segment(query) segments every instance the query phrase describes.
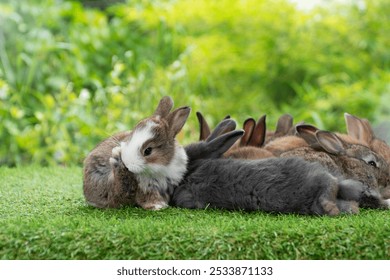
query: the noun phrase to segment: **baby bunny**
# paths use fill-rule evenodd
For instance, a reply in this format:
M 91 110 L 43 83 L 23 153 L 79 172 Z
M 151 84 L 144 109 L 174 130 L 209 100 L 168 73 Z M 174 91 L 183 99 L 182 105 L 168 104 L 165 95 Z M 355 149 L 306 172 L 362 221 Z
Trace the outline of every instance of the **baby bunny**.
M 293 125 L 293 117 L 289 114 L 282 114 L 284 115 L 280 116 L 277 122 L 275 131 L 267 131 L 266 134 L 265 144 L 266 144 L 278 138 L 290 135 L 294 135 L 295 133 L 295 128 Z
M 344 115 L 347 127 L 348 135 L 360 143 L 369 147 L 370 149 L 384 158 L 390 167 L 390 146 L 384 141 L 376 137 L 374 133 L 371 125 L 368 120 L 359 118 L 355 116 L 345 113 Z M 385 188 L 381 189 L 381 195 L 386 199 L 390 199 L 390 186 Z M 387 179 L 390 180 L 390 178 Z
M 183 127 L 190 112 L 190 107 L 182 107 L 170 112 L 174 104 L 170 97 L 163 97 L 153 115 L 139 122 L 133 131 L 120 132 L 98 144 L 89 154 L 84 161 L 84 170 L 83 185 L 84 195 L 88 204 L 100 208 L 115 208 L 125 205 L 136 205 L 146 209 L 156 210 L 167 207 L 173 187 L 179 183 L 186 172 L 187 156 L 184 149 L 176 142 L 175 137 Z
M 363 145 L 349 143 L 345 141 L 332 132 L 317 130 L 313 130 L 311 126 L 303 125 L 297 127 L 298 134 L 310 144 L 310 147 L 304 147 L 295 149 L 281 154 L 281 157 L 300 157 L 308 161 L 321 163 L 325 167 L 335 176 L 341 176 L 348 179 L 352 179 L 362 182 L 367 188 L 369 198 L 363 195 L 359 201 L 361 207 L 378 208 L 388 208 L 389 202 L 381 198 L 378 191 L 384 186 L 388 185 L 389 168 L 384 159 Z
M 244 134 L 239 141 L 236 142 L 223 156 L 227 158 L 248 159 L 257 159 L 273 157 L 275 156 L 272 153 L 262 148 L 265 141 L 266 131 L 266 115 L 264 115 L 258 120 L 257 124 L 253 118 L 249 118 L 245 121 L 243 126 Z
M 203 141 L 209 138 L 211 133 L 211 131 L 207 122 L 203 115 L 199 112 L 195 112 L 199 123 L 200 128 L 200 132 L 199 141 Z M 217 131 L 220 133 L 231 131 L 235 129 L 236 125 L 237 124 L 234 121 L 230 122 L 223 122 L 222 124 L 222 128 L 220 127 L 218 128 L 224 130 L 222 131 Z M 224 119 L 223 121 L 226 120 L 230 119 L 230 115 L 227 115 Z M 216 133 L 216 131 L 213 132 Z
M 310 163 L 298 158 L 274 158 L 259 160 L 244 160 L 219 158 L 243 135 L 243 131 L 231 131 L 212 139 L 188 145 L 185 149 L 188 157 L 188 171 L 180 184 L 175 188 L 171 202 L 173 206 L 188 208 L 205 208 L 209 207 L 234 210 L 238 209 L 247 210 L 260 210 L 268 212 L 326 215 L 334 216 L 343 213 L 358 213 L 357 203 L 351 200 L 359 199 L 365 187 L 355 180 L 343 180 L 333 176 L 317 163 Z M 339 192 L 343 195 L 344 200 L 337 198 Z
M 285 114 L 280 117 L 278 121 L 277 127 L 274 134 L 267 138 L 264 148 L 275 156 L 279 156 L 283 153 L 297 148 L 304 147 L 308 146 L 308 144 L 303 138 L 296 135 L 296 127 L 303 124 L 303 122 L 298 123 L 297 125 L 293 126 L 293 119 L 291 115 Z M 313 129 L 318 130 L 313 126 L 309 126 Z
M 263 145 L 265 137 L 265 114 L 259 120 L 256 125 L 256 121 L 252 118 L 248 118 L 244 123 L 243 127 L 244 131 L 244 135 L 225 153 L 225 157 L 235 158 L 254 159 L 273 157 L 271 153 L 259 148 Z M 200 140 L 206 140 L 210 136 L 211 132 L 208 123 L 200 112 L 197 112 L 197 117 L 199 122 L 200 128 Z M 235 126 L 230 130 L 226 130 L 225 133 L 234 130 Z M 223 120 L 230 119 L 229 115 Z

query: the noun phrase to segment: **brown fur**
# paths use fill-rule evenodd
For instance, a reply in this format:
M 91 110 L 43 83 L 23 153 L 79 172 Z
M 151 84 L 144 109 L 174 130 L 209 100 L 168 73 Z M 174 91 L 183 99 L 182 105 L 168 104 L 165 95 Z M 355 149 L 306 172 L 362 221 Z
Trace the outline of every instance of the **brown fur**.
M 84 195 L 88 201 L 96 207 L 101 208 L 115 208 L 124 205 L 136 205 L 135 195 L 137 188 L 136 180 L 133 174 L 129 172 L 125 172 L 124 166 L 111 166 L 109 159 L 110 159 L 112 149 L 117 146 L 119 142 L 123 141 L 131 135 L 131 132 L 120 132 L 98 144 L 89 154 L 84 161 L 83 180 L 83 187 Z
M 385 160 L 363 145 L 353 144 L 348 143 L 339 138 L 333 133 L 323 131 L 319 131 L 315 133 L 318 140 L 324 151 L 319 151 L 309 147 L 304 147 L 292 150 L 281 154 L 281 157 L 301 157 L 308 161 L 319 162 L 333 174 L 342 176 L 348 179 L 353 179 L 361 182 L 370 188 L 379 191 L 381 186 L 389 186 L 389 167 Z M 384 202 L 380 199 L 378 199 L 378 207 L 384 207 Z M 376 166 L 370 165 L 371 160 Z
M 309 145 L 303 138 L 296 136 L 291 136 L 286 136 L 278 138 L 268 143 L 264 148 L 266 150 L 270 152 L 275 156 L 279 156 L 283 153 L 297 148 L 310 146 Z
M 158 125 L 153 128 L 154 137 L 143 144 L 141 149 L 144 150 L 149 147 L 153 148 L 153 154 L 145 158 L 146 162 L 151 163 L 166 165 L 170 162 L 173 156 L 172 150 L 174 150 L 175 142 L 174 137 L 170 137 L 169 128 L 168 122 L 164 119 L 158 118 L 151 118 L 152 121 Z M 141 127 L 141 123 L 136 126 Z
M 243 147 L 231 150 L 228 150 L 224 155 L 225 158 L 248 159 L 249 160 L 253 159 L 257 159 L 275 157 L 272 153 L 264 149 L 250 146 L 246 146 L 248 147 Z
M 295 131 L 293 124 L 293 117 L 289 114 L 285 114 L 280 117 L 279 118 L 277 122 L 275 131 L 266 131 L 265 140 L 264 144 L 267 144 L 272 141 L 278 138 L 290 135 L 294 135 Z
M 133 131 L 120 132 L 98 144 L 88 155 L 84 161 L 83 178 L 83 189 L 85 198 L 88 204 L 100 208 L 117 208 L 125 205 L 140 206 L 145 209 L 159 209 L 169 203 L 169 194 L 165 190 L 159 189 L 159 185 L 144 185 L 142 189 L 139 185 L 140 176 L 145 178 L 154 184 L 154 175 L 143 174 L 135 174 L 129 171 L 122 161 L 120 149 L 120 143 L 129 141 L 135 131 L 143 127 L 149 120 L 154 122 L 158 125 L 153 128 L 153 138 L 142 144 L 141 151 L 151 146 L 153 152 L 149 155 L 144 155 L 145 164 L 158 164 L 164 166 L 168 165 L 172 159 L 177 147 L 175 137 L 182 128 L 191 110 L 187 107 L 181 107 L 170 113 L 173 103 L 171 97 L 164 97 L 161 100 L 155 112 L 151 117 L 139 122 Z
M 384 158 L 388 165 L 390 170 L 390 146 L 384 141 L 376 137 L 374 133 L 371 125 L 368 120 L 359 118 L 355 116 L 345 113 L 344 115 L 347 126 L 348 136 L 355 141 L 358 141 L 360 144 L 368 146 L 370 149 L 379 155 Z M 384 199 L 390 199 L 390 182 L 387 182 L 389 186 L 382 189 L 381 193 Z M 390 178 L 387 180 L 390 181 Z
M 255 159 L 269 158 L 274 156 L 271 152 L 266 150 L 262 148 L 265 140 L 266 128 L 266 116 L 264 115 L 260 117 L 257 123 L 254 119 L 250 118 L 245 121 L 243 126 L 244 132 L 243 137 L 230 148 L 224 155 L 225 158 L 248 159 L 248 160 Z

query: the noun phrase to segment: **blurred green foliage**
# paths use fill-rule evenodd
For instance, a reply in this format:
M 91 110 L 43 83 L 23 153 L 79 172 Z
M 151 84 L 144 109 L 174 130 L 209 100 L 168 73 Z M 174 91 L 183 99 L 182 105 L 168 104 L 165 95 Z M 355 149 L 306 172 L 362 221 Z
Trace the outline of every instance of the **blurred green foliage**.
M 286 0 L 218 0 L 143 0 L 111 1 L 110 5 L 99 6 L 99 1 L 32 0 L 28 1 L 0 0 L 0 164 L 11 166 L 30 163 L 49 165 L 56 164 L 81 164 L 84 157 L 98 142 L 115 132 L 132 128 L 139 120 L 150 115 L 163 94 L 172 96 L 177 106 L 190 105 L 194 111 L 202 111 L 213 126 L 228 113 L 240 123 L 249 116 L 256 117 L 266 113 L 271 130 L 280 114 L 288 112 L 298 121 L 305 120 L 326 129 L 343 131 L 345 127 L 342 113 L 347 112 L 367 118 L 375 124 L 389 118 L 390 111 L 390 2 L 386 0 L 365 1 L 363 5 L 336 5 L 320 7 L 310 11 L 299 10 Z M 198 126 L 193 113 L 180 137 L 182 144 L 197 140 Z

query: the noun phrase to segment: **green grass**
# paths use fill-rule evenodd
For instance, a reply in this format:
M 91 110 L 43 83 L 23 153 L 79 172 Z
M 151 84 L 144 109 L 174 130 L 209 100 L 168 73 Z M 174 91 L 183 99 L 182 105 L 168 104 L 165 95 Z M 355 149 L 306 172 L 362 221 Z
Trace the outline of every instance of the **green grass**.
M 168 209 L 156 212 L 129 207 L 117 210 L 99 210 L 87 206 L 82 195 L 82 172 L 80 167 L 28 167 L 12 169 L 2 167 L 0 171 L 0 259 L 390 259 L 390 211 L 363 210 L 359 215 L 333 218 L 325 217 L 308 217 L 292 215 L 274 215 L 258 212 L 253 213 L 204 210 Z

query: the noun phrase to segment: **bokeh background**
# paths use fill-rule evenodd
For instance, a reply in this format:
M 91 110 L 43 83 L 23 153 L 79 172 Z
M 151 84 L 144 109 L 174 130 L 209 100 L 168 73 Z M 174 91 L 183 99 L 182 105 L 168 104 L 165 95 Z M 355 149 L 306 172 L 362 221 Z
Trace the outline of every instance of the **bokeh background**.
M 323 129 L 345 131 L 343 112 L 367 118 L 377 127 L 380 134 L 389 141 L 390 133 L 387 128 L 390 112 L 390 0 L 316 1 L 317 5 L 306 6 L 298 0 L 158 0 L 98 1 L 32 0 L 25 1 L 0 0 L 0 165 L 16 166 L 29 164 L 50 165 L 81 165 L 85 156 L 98 142 L 116 132 L 130 129 L 141 119 L 151 114 L 162 96 L 171 95 L 176 106 L 189 105 L 194 110 L 178 140 L 184 144 L 198 140 L 198 126 L 194 111 L 201 111 L 212 126 L 228 113 L 240 123 L 247 117 L 257 118 L 266 113 L 268 128 L 273 129 L 279 116 L 289 112 L 297 122 L 303 120 L 314 124 Z

